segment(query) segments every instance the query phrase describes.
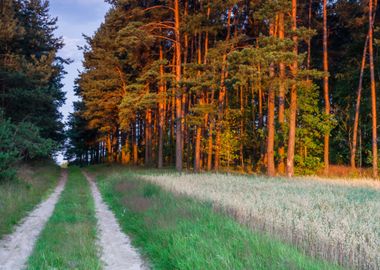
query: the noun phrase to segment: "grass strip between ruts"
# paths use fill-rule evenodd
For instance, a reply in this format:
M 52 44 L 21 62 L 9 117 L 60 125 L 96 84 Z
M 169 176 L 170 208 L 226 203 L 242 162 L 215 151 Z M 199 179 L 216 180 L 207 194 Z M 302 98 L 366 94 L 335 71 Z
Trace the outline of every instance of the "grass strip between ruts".
M 27 269 L 93 269 L 91 270 L 101 269 L 101 264 L 99 260 L 96 245 L 96 222 L 93 198 L 90 191 L 89 185 L 78 167 L 69 167 L 68 181 L 64 190 L 51 218 L 48 222 L 36 244 L 34 251 L 29 260 Z

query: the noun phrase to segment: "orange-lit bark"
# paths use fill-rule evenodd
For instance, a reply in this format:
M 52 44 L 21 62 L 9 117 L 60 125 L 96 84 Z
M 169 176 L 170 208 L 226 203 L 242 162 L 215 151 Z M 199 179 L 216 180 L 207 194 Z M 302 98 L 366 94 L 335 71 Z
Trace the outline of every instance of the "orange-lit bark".
M 273 86 L 269 86 L 268 95 L 268 103 L 267 124 L 267 128 L 268 132 L 267 137 L 267 172 L 268 176 L 274 176 L 275 174 L 274 151 L 274 146 L 275 126 L 274 122 L 275 118 L 275 90 Z M 275 64 L 271 63 L 269 69 L 269 77 L 273 79 L 274 77 L 274 65 Z M 273 36 L 275 35 L 274 23 L 272 23 L 270 27 L 270 35 Z
M 285 130 L 284 131 L 285 119 L 285 64 L 282 62 L 280 62 L 279 67 L 280 78 L 279 87 L 279 93 L 278 98 L 279 106 L 278 117 L 278 121 L 280 128 L 280 135 L 281 133 L 278 152 L 279 157 L 278 171 L 281 175 L 285 173 L 285 151 L 284 142 L 285 138 L 284 134 Z M 285 36 L 284 25 L 284 14 L 280 13 L 278 17 L 279 39 L 283 41 Z
M 369 35 L 369 31 L 368 33 L 365 42 L 362 58 L 360 70 L 360 73 L 358 86 L 356 103 L 355 108 L 355 113 L 353 129 L 353 137 L 352 141 L 351 154 L 350 158 L 351 168 L 354 169 L 356 168 L 356 161 L 357 139 L 358 133 L 359 119 L 360 107 L 362 91 L 363 80 L 365 67 L 366 65 L 366 58 L 368 49 Z M 374 9 L 372 21 L 372 26 L 374 22 L 376 14 L 377 4 L 377 0 L 375 0 L 374 5 Z
M 372 116 L 372 152 L 373 178 L 378 178 L 378 158 L 377 153 L 378 155 L 377 146 L 377 119 L 376 96 L 376 87 L 374 67 L 374 63 L 373 40 L 373 19 L 372 21 L 373 13 L 373 1 L 369 0 L 369 57 L 370 68 L 371 86 L 371 94 Z
M 289 127 L 288 145 L 287 158 L 287 162 L 286 173 L 288 177 L 292 177 L 294 174 L 294 157 L 295 149 L 296 129 L 297 107 L 297 86 L 296 82 L 293 82 L 290 93 L 290 104 Z M 292 0 L 292 31 L 296 32 L 297 28 L 297 0 Z M 293 79 L 296 80 L 298 72 L 298 62 L 296 58 L 291 68 Z M 294 47 L 293 51 L 296 57 L 298 54 L 298 38 L 295 33 L 293 36 Z
M 330 114 L 330 107 L 329 86 L 329 78 L 328 71 L 329 73 L 328 60 L 328 40 L 327 17 L 327 0 L 323 0 L 323 64 L 324 74 L 323 83 L 324 93 L 325 109 L 325 113 L 328 117 Z M 327 175 L 329 171 L 329 146 L 330 132 L 331 131 L 327 130 L 324 136 L 324 173 Z
M 221 139 L 222 123 L 224 111 L 225 102 L 226 94 L 226 87 L 225 83 L 227 68 L 227 51 L 226 49 L 222 57 L 222 66 L 221 73 L 220 90 L 218 100 L 218 116 L 216 126 L 216 134 L 215 161 L 214 168 L 217 172 L 219 170 L 220 162 Z M 231 36 L 231 24 L 232 8 L 228 8 L 227 28 L 227 32 L 226 41 L 229 41 Z
M 180 30 L 180 17 L 179 0 L 174 1 L 175 35 L 175 56 L 176 60 L 175 67 L 176 96 L 176 156 L 176 167 L 177 171 L 181 172 L 183 164 L 182 138 L 182 96 L 180 84 L 181 78 L 181 72 L 182 60 Z
M 160 78 L 159 93 L 160 97 L 159 106 L 158 111 L 159 109 L 159 125 L 158 130 L 159 128 L 158 134 L 159 132 L 158 147 L 158 168 L 162 168 L 163 166 L 163 144 L 165 129 L 165 120 L 166 96 L 165 98 L 166 93 L 165 82 L 163 76 L 164 78 L 164 67 L 162 63 L 160 65 Z M 161 45 L 160 47 L 160 61 L 164 61 L 163 54 L 163 49 Z

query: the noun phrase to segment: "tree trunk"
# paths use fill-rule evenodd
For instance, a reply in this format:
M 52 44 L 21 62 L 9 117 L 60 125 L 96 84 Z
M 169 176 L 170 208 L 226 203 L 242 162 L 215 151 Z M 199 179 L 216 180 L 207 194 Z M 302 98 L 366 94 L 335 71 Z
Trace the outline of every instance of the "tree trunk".
M 209 131 L 208 144 L 208 151 L 207 166 L 207 170 L 210 171 L 212 170 L 212 165 L 213 147 L 213 132 L 214 124 L 212 118 L 210 121 Z
M 225 81 L 226 77 L 227 54 L 227 50 L 225 50 L 222 60 L 221 80 L 220 85 L 221 85 L 220 90 L 218 101 L 218 116 L 216 126 L 216 138 L 215 159 L 215 163 L 214 168 L 217 172 L 219 170 L 220 160 L 221 137 L 222 125 L 224 110 L 225 105 L 226 89 Z M 227 28 L 227 32 L 226 41 L 230 40 L 231 32 L 231 25 L 232 7 L 228 9 Z
M 366 57 L 368 45 L 368 34 L 367 36 L 364 48 L 362 57 L 360 73 L 359 82 L 357 93 L 357 96 L 355 108 L 355 114 L 353 132 L 353 137 L 352 144 L 350 161 L 351 163 L 351 168 L 354 169 L 356 168 L 356 159 L 357 137 L 359 121 L 360 106 L 362 90 L 362 85 L 363 81 L 364 71 L 366 63 Z
M 275 117 L 275 90 L 273 86 L 269 86 L 268 95 L 268 99 L 267 126 L 268 131 L 267 138 L 267 172 L 268 176 L 275 176 L 274 150 L 275 125 L 275 123 L 274 125 Z M 275 64 L 271 63 L 269 69 L 269 73 L 270 80 L 273 80 L 274 76 L 274 65 Z M 272 23 L 270 27 L 270 35 L 274 37 L 274 24 Z
M 137 165 L 138 163 L 138 144 L 136 128 L 136 122 L 133 122 L 132 131 L 132 136 L 133 152 L 133 161 L 134 165 Z
M 244 93 L 243 92 L 243 86 L 240 86 L 240 110 L 241 114 L 240 127 L 240 160 L 241 168 L 244 172 L 245 168 L 244 159 L 244 136 L 245 128 L 244 130 L 245 125 L 244 116 L 245 118 L 245 113 L 243 97 Z
M 175 71 L 176 93 L 176 167 L 177 171 L 181 172 L 183 164 L 182 163 L 183 158 L 182 143 L 182 95 L 180 87 L 181 75 L 181 67 L 182 63 L 181 54 L 181 49 L 180 26 L 180 17 L 179 0 L 174 0 L 175 34 L 175 54 L 176 60 L 175 67 L 176 73 Z
M 328 117 L 330 114 L 330 107 L 329 86 L 329 78 L 328 71 L 329 73 L 328 62 L 328 40 L 327 17 L 327 0 L 323 0 L 323 64 L 324 74 L 323 83 L 324 93 L 325 109 L 325 113 Z M 327 130 L 324 136 L 324 174 L 327 175 L 329 171 L 329 148 L 330 130 Z
M 165 129 L 165 114 L 166 102 L 165 83 L 163 78 L 164 76 L 164 67 L 162 63 L 161 62 L 160 69 L 160 78 L 159 93 L 160 97 L 159 106 L 159 131 L 158 152 L 158 168 L 162 168 L 163 166 L 163 144 Z M 163 49 L 161 45 L 160 48 L 160 61 L 163 61 Z
M 310 70 L 311 64 L 311 36 L 307 41 L 307 70 Z M 314 0 L 309 0 L 308 15 L 308 30 L 311 30 L 311 26 L 312 10 L 312 1 Z
M 202 125 L 201 120 L 196 129 L 195 152 L 194 163 L 194 169 L 195 173 L 200 171 L 201 152 L 201 147 L 202 129 Z M 198 39 L 198 49 L 197 47 L 198 64 L 201 65 L 202 63 L 201 42 L 202 41 L 201 36 L 199 32 Z M 204 99 L 203 92 L 201 92 L 201 97 L 198 99 L 201 106 L 204 104 Z M 197 75 L 199 79 L 201 74 L 201 73 L 200 70 Z
M 364 73 L 366 62 L 366 57 L 368 48 L 369 36 L 369 31 L 368 33 L 365 42 L 362 58 L 361 64 L 359 81 L 358 86 L 356 103 L 355 108 L 355 114 L 353 132 L 353 137 L 351 151 L 351 155 L 350 159 L 351 163 L 351 168 L 354 169 L 356 168 L 356 154 L 357 144 L 358 128 L 359 122 L 360 106 L 362 90 L 363 81 Z M 377 1 L 375 1 L 374 5 L 375 7 L 372 20 L 372 27 L 373 29 L 373 24 L 375 19 L 377 6 Z
M 111 137 L 111 133 L 109 133 L 107 137 L 106 144 L 107 158 L 107 162 L 112 162 L 112 146 Z
M 373 174 L 373 178 L 378 178 L 377 149 L 377 119 L 376 96 L 376 86 L 375 79 L 373 49 L 373 19 L 372 21 L 373 13 L 373 1 L 369 0 L 369 56 L 370 66 L 371 88 L 371 94 L 372 116 L 372 142 Z
M 284 128 L 285 122 L 285 68 L 285 64 L 282 62 L 280 62 L 279 67 L 280 76 L 279 89 L 279 94 L 278 98 L 279 105 L 278 120 L 280 127 L 280 135 L 279 147 L 278 151 L 279 157 L 278 171 L 281 175 L 285 173 L 285 145 L 284 147 L 285 141 L 285 126 Z M 280 12 L 279 17 L 279 39 L 284 41 L 284 14 Z
M 145 131 L 145 164 L 146 166 L 150 166 L 152 161 L 152 111 L 149 109 L 148 108 L 146 112 Z
M 296 129 L 297 107 L 297 86 L 295 82 L 291 85 L 290 98 L 290 106 L 289 129 L 288 147 L 287 158 L 287 164 L 286 173 L 288 177 L 292 177 L 294 174 L 294 159 L 295 147 Z M 292 31 L 296 32 L 297 28 L 297 0 L 292 0 Z M 298 62 L 296 58 L 292 66 L 292 70 L 293 79 L 296 80 L 298 72 Z M 294 47 L 293 51 L 295 56 L 299 55 L 298 54 L 298 39 L 297 34 L 293 36 Z

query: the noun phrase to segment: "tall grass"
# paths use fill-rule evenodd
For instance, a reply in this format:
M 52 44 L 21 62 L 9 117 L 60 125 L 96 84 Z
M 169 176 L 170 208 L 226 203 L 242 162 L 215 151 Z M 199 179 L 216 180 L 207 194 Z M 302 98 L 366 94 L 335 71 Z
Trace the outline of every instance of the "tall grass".
M 185 194 L 201 200 L 212 202 L 215 208 L 227 212 L 241 222 L 250 226 L 256 230 L 265 231 L 301 248 L 313 256 L 330 260 L 344 266 L 360 269 L 380 269 L 380 192 L 379 185 L 366 182 L 357 183 L 350 181 L 331 181 L 307 179 L 288 180 L 279 178 L 273 179 L 258 177 L 233 176 L 209 174 L 185 174 L 179 175 L 174 173 L 156 174 L 138 172 L 144 179 L 163 187 L 178 194 Z
M 58 202 L 52 216 L 48 222 L 36 244 L 33 253 L 29 259 L 27 269 L 31 270 L 34 269 L 65 269 L 92 270 L 101 269 L 101 264 L 98 258 L 98 253 L 96 245 L 96 222 L 94 204 L 87 181 L 81 173 L 80 169 L 72 166 L 69 170 L 68 181 L 59 201 Z
M 22 164 L 18 169 L 18 179 L 5 182 L 0 182 L 0 238 L 5 234 L 11 233 L 14 226 L 31 210 L 49 194 L 57 184 L 60 173 L 60 168 L 52 162 L 47 161 L 45 162 L 37 162 L 26 164 Z
M 235 221 L 226 214 L 215 212 L 210 203 L 197 201 L 186 196 L 177 196 L 164 190 L 155 184 L 151 184 L 132 173 L 117 175 L 106 169 L 98 171 L 98 185 L 105 200 L 115 213 L 124 231 L 131 236 L 134 245 L 140 248 L 143 254 L 147 256 L 153 269 L 211 269 L 285 269 L 338 269 L 338 267 L 328 263 L 313 259 L 304 255 L 293 247 L 285 244 L 270 237 L 253 231 Z

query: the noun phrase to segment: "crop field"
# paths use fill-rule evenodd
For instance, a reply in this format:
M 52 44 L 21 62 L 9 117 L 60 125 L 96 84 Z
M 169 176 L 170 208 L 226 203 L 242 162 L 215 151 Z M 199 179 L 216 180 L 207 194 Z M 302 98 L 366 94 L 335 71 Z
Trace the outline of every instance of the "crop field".
M 377 182 L 363 181 L 328 180 L 301 178 L 290 180 L 279 178 L 272 179 L 261 177 L 256 177 L 204 174 L 180 174 L 169 173 L 161 174 L 140 172 L 139 174 L 143 179 L 153 182 L 174 193 L 187 195 L 203 201 L 211 201 L 215 209 L 227 212 L 241 222 L 257 230 L 266 232 L 294 245 L 310 255 L 328 260 L 347 267 L 352 267 L 360 269 L 380 269 L 380 186 Z

